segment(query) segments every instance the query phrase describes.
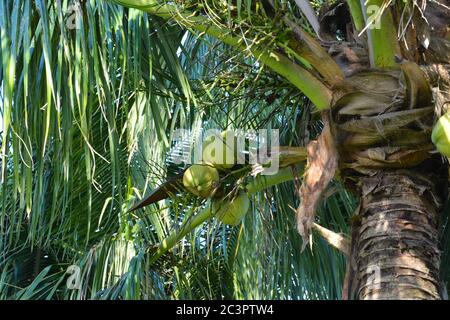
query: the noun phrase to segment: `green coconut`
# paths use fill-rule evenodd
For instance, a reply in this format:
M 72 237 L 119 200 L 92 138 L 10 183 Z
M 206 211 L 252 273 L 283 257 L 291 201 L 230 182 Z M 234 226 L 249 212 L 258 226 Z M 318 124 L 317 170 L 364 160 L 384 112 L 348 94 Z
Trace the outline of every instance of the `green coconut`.
M 243 192 L 230 200 L 226 199 L 218 200 L 213 200 L 212 205 L 212 209 L 215 214 L 216 218 L 225 224 L 233 226 L 238 225 L 242 220 L 245 215 L 248 211 L 250 206 L 250 201 L 248 195 Z
M 206 137 L 203 143 L 203 148 L 202 153 L 203 161 L 210 164 L 219 169 L 229 169 L 233 167 L 237 162 L 237 137 L 232 130 L 226 130 L 219 134 L 213 134 Z
M 431 138 L 433 143 L 436 147 L 439 152 L 445 156 L 450 157 L 450 113 L 446 113 L 445 115 L 441 116 L 435 125 L 433 129 Z
M 207 198 L 210 197 L 215 188 L 219 181 L 219 174 L 216 168 L 212 167 L 211 165 L 201 164 L 195 164 L 188 168 L 185 172 L 183 176 L 183 184 L 186 189 L 193 194 L 203 198 Z

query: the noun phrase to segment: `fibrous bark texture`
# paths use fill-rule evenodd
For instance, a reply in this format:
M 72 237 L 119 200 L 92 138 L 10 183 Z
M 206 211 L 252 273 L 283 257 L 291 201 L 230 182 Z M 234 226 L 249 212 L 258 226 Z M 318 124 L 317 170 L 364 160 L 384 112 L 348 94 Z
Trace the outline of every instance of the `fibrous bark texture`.
M 429 162 L 420 168 L 428 168 L 426 174 L 417 169 L 404 169 L 388 171 L 381 171 L 373 176 L 361 178 L 359 182 L 362 194 L 360 210 L 354 233 L 351 264 L 353 278 L 350 290 L 353 297 L 359 299 L 440 299 L 439 280 L 440 253 L 438 247 L 438 236 L 439 214 L 442 204 L 442 200 L 445 195 L 446 177 L 445 171 L 439 173 L 437 169 L 441 167 L 437 160 L 433 169 L 433 163 Z
M 396 71 L 382 71 L 372 70 L 356 73 L 345 80 L 353 87 L 337 99 L 332 109 L 333 119 L 332 127 L 336 134 L 340 174 L 345 185 L 360 197 L 360 205 L 353 219 L 352 243 L 347 274 L 343 294 L 343 299 L 440 299 L 440 279 L 439 275 L 440 259 L 438 236 L 439 217 L 447 190 L 447 160 L 435 152 L 430 139 L 430 133 L 433 126 L 434 109 L 429 80 L 417 64 L 403 60 Z

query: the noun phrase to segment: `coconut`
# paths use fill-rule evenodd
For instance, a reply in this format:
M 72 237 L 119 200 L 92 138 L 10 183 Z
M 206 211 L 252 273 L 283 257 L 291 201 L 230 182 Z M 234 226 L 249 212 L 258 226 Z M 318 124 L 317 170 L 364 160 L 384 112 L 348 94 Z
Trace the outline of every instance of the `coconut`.
M 240 194 L 231 199 L 213 200 L 212 205 L 212 209 L 217 219 L 226 224 L 233 226 L 238 225 L 249 210 L 250 202 L 249 198 L 247 194 L 242 191 Z
M 217 170 L 213 167 L 209 165 L 203 164 L 195 164 L 188 168 L 185 172 L 183 176 L 183 184 L 186 189 L 192 193 L 196 195 L 201 197 L 206 198 L 210 197 L 214 189 L 219 181 L 219 174 Z
M 436 147 L 439 152 L 445 156 L 450 157 L 450 113 L 446 113 L 445 115 L 441 116 L 433 128 L 432 133 L 431 139 L 433 143 Z
M 206 137 L 203 143 L 203 148 L 202 153 L 203 161 L 210 164 L 219 169 L 230 169 L 236 164 L 237 160 L 237 137 L 232 130 L 226 130 L 219 134 L 212 134 Z

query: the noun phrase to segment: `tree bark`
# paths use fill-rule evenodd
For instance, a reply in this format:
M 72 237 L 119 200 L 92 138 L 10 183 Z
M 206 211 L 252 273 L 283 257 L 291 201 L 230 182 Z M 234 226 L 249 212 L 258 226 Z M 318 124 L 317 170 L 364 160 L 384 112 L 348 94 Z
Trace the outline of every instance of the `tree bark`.
M 440 158 L 424 162 L 420 167 L 411 169 L 383 170 L 372 176 L 362 177 L 359 181 L 361 196 L 359 213 L 354 220 L 356 220 L 350 263 L 352 276 L 349 295 L 359 299 L 441 299 L 439 274 L 440 260 L 440 251 L 438 247 L 438 230 L 440 213 L 447 188 L 447 175 Z

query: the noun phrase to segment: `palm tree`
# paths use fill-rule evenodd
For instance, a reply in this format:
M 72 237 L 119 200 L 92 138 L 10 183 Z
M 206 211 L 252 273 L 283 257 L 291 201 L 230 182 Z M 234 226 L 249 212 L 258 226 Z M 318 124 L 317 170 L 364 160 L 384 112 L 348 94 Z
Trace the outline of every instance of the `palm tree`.
M 107 1 L 70 2 L 65 0 L 47 3 L 43 0 L 15 2 L 0 0 L 1 68 L 3 130 L 0 235 L 0 297 L 24 299 L 50 298 L 155 299 L 179 298 L 382 299 L 438 299 L 446 297 L 449 234 L 444 206 L 447 196 L 448 165 L 429 139 L 436 119 L 445 113 L 449 92 L 449 2 L 441 0 L 425 1 L 370 0 L 366 1 L 199 1 L 119 0 L 120 6 Z M 193 132 L 218 127 L 251 129 L 280 128 L 280 144 L 295 152 L 295 163 L 289 161 L 275 176 L 251 176 L 249 166 L 223 172 L 232 185 L 240 185 L 251 197 L 251 210 L 238 227 L 227 226 L 214 219 L 209 202 L 178 188 L 175 182 L 186 167 L 171 160 L 176 149 L 171 143 L 177 128 L 188 128 Z

